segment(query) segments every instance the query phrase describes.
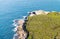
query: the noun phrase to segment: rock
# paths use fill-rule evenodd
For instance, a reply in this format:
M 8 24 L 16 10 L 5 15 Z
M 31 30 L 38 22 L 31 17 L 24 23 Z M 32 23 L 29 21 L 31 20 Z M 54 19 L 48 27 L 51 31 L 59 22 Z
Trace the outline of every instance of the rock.
M 23 26 L 25 22 L 24 20 L 19 20 L 18 23 L 19 25 L 17 29 L 18 39 L 26 39 L 27 37 L 27 33 L 28 32 L 24 31 Z
M 29 14 L 29 16 L 39 15 L 43 14 L 41 15 L 46 15 L 50 12 L 49 11 L 39 10 L 36 11 L 28 12 Z

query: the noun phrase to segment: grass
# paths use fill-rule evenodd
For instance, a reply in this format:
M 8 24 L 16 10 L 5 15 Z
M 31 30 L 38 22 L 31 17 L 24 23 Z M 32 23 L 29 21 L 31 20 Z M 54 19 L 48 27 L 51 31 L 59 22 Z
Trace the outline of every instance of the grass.
M 57 13 L 59 12 L 51 12 L 47 15 L 37 15 L 30 17 L 28 17 L 28 21 L 26 25 L 27 30 L 29 31 L 29 35 L 28 39 L 60 39 L 60 14 Z

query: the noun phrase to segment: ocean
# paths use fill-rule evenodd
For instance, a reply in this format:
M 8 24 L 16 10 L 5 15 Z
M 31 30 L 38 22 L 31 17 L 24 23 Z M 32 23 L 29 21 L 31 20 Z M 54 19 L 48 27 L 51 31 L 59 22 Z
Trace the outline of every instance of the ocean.
M 24 15 L 25 16 L 29 14 L 26 12 L 34 11 L 35 10 L 39 10 L 52 11 L 60 11 L 60 0 L 0 0 L 0 39 L 13 39 L 14 35 L 16 32 L 14 31 L 15 29 L 13 28 L 17 27 L 13 25 L 13 20 L 18 19 L 22 19 Z

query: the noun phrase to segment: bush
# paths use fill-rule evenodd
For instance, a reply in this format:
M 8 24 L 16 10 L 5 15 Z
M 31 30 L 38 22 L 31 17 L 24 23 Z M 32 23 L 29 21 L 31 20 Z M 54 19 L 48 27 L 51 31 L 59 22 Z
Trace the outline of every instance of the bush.
M 28 39 L 60 39 L 59 36 L 60 38 L 60 15 L 57 13 L 50 13 L 52 14 L 44 15 L 38 15 L 30 17 L 28 17 L 28 21 L 26 25 L 27 30 L 29 31 L 29 35 Z M 56 14 L 57 14 L 57 15 L 56 16 Z

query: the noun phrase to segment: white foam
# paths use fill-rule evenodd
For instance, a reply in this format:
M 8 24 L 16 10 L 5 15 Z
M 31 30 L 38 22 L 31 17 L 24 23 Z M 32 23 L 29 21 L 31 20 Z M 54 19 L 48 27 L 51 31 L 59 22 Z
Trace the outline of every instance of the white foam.
M 13 30 L 15 33 L 17 30 L 18 26 L 16 26 Z
M 23 16 L 24 19 L 26 16 Z
M 17 31 L 18 25 L 18 20 L 16 19 L 12 21 L 15 23 L 11 24 L 16 27 L 12 30 L 15 32 Z
M 12 25 L 16 27 L 12 30 L 15 32 L 17 31 L 18 25 L 18 19 L 14 19 L 16 20 L 13 20 L 13 24 Z M 13 39 L 18 39 L 18 34 L 16 34 L 18 33 L 14 34 Z
M 15 26 L 18 26 L 18 23 L 19 19 L 15 19 L 14 21 L 13 19 L 13 24 L 11 25 Z
M 17 23 L 19 19 L 16 19 L 12 21 L 15 23 Z
M 14 34 L 13 39 L 18 39 L 18 34 L 16 34 L 18 33 Z
M 15 22 L 15 20 L 12 21 Z
M 15 23 L 11 24 L 14 26 L 19 26 Z

